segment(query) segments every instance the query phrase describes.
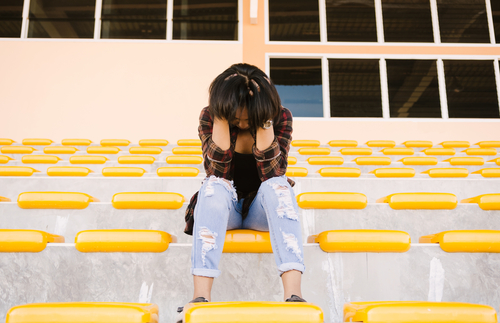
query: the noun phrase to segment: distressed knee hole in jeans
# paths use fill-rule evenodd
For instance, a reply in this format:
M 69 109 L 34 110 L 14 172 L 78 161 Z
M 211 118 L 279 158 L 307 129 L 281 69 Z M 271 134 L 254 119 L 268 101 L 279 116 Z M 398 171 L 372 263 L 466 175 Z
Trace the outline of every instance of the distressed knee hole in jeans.
M 206 227 L 201 227 L 198 234 L 198 239 L 202 240 L 202 251 L 201 255 L 203 264 L 204 267 L 205 265 L 205 260 L 207 252 L 213 250 L 217 249 L 216 241 L 217 233 L 212 232 Z
M 285 217 L 292 220 L 298 221 L 298 215 L 295 210 L 293 206 L 291 193 L 287 186 L 274 183 L 268 183 L 274 190 L 278 198 L 279 203 L 276 212 L 277 210 L 278 217 L 281 218 Z
M 303 259 L 301 255 L 301 251 L 298 244 L 298 241 L 294 234 L 290 233 L 286 233 L 280 230 L 281 231 L 285 244 L 286 242 L 286 250 L 291 252 L 300 260 L 298 261 L 302 261 Z
M 214 190 L 213 183 L 218 183 L 224 186 L 232 195 L 233 200 L 237 200 L 237 194 L 232 184 L 232 182 L 222 178 L 216 177 L 214 174 L 207 179 L 208 183 L 205 189 L 205 197 L 210 197 L 214 195 Z

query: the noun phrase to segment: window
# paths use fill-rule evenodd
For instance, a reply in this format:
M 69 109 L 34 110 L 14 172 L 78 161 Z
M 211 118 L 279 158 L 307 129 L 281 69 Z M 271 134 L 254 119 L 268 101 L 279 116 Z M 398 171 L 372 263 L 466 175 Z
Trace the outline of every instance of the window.
M 353 0 L 326 0 L 327 29 L 328 35 L 328 41 L 344 41 L 377 42 L 377 34 L 374 1 L 372 0 L 357 1 Z
M 410 1 L 404 0 L 382 0 L 384 35 L 386 42 L 434 42 L 430 4 L 429 0 L 414 0 Z
M 173 39 L 208 40 L 238 40 L 238 4 L 237 0 L 219 0 L 215 1 L 197 0 L 174 0 L 173 25 Z
M 318 1 L 277 0 L 269 0 L 269 14 L 270 36 L 270 41 L 320 41 L 319 22 L 319 6 Z
M 283 106 L 287 107 L 292 113 L 294 117 L 323 117 L 322 82 L 321 59 L 270 59 L 270 76 L 276 87 L 280 96 Z
M 496 0 L 490 0 L 493 18 L 495 36 L 496 40 L 495 41 L 497 44 L 500 43 L 500 1 Z
M 439 16 L 439 24 L 442 43 L 490 43 L 489 32 L 486 11 L 485 0 L 470 0 L 466 1 L 460 0 L 437 0 Z
M 20 37 L 21 35 L 22 20 L 23 4 L 23 0 L 2 0 L 0 3 L 0 37 Z
M 75 0 L 69 1 L 47 0 L 30 0 L 29 20 L 28 37 L 33 38 L 93 38 L 94 32 L 95 0 Z

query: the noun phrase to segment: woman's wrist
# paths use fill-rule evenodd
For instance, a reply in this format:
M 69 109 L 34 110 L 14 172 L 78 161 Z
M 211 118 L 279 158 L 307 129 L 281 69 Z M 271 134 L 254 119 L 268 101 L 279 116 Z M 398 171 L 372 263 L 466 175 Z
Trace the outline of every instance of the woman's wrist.
M 214 120 L 212 134 L 212 140 L 217 146 L 223 150 L 226 150 L 230 148 L 230 138 L 229 125 L 228 120 L 215 118 Z
M 273 127 L 266 129 L 260 127 L 257 129 L 256 138 L 256 148 L 261 151 L 262 151 L 270 147 L 274 140 L 274 131 Z

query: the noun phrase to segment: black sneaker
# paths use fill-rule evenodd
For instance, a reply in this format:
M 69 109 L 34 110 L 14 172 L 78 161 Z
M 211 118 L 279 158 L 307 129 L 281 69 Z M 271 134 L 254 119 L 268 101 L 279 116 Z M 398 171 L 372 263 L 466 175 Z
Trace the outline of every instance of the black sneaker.
M 292 295 L 291 297 L 285 300 L 285 302 L 307 302 L 307 301 L 300 297 L 296 295 Z
M 177 312 L 178 313 L 176 317 L 176 323 L 182 323 L 184 318 L 184 314 L 183 311 L 184 307 L 178 307 Z M 189 303 L 208 302 L 208 300 L 203 297 L 197 297 L 189 302 Z

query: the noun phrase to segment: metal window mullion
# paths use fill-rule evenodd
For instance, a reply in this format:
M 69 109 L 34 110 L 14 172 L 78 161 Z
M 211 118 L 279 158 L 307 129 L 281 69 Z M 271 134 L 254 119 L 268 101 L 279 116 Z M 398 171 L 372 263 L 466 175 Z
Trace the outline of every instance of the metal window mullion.
M 500 60 L 496 59 L 493 61 L 494 67 L 495 76 L 496 82 L 497 96 L 498 98 L 499 110 L 500 112 L 500 72 L 499 61 Z
M 449 119 L 449 116 L 447 98 L 446 86 L 445 77 L 444 64 L 443 59 L 439 58 L 436 63 L 437 63 L 437 67 L 438 81 L 439 87 L 440 101 L 442 118 L 445 119 Z
M 374 0 L 375 9 L 377 33 L 378 43 L 384 43 L 385 41 L 383 23 L 383 21 L 382 0 Z
M 325 43 L 327 42 L 327 27 L 326 6 L 326 0 L 318 0 L 319 2 L 319 9 L 320 37 L 320 42 Z
M 96 40 L 100 39 L 101 29 L 102 21 L 101 23 L 102 4 L 103 0 L 96 0 L 95 15 L 94 35 L 94 39 Z
M 431 16 L 433 27 L 434 42 L 437 44 L 441 43 L 440 33 L 439 20 L 438 13 L 437 0 L 430 0 Z
M 171 41 L 173 38 L 173 14 L 174 0 L 166 0 L 167 2 L 167 20 L 166 33 L 166 37 L 167 41 Z
M 390 117 L 389 93 L 388 89 L 388 85 L 387 68 L 386 61 L 383 57 L 379 60 L 380 80 L 381 88 L 382 106 L 383 118 L 385 119 L 389 119 Z
M 21 39 L 26 39 L 28 34 L 29 14 L 30 0 L 24 0 L 23 9 L 23 16 L 21 32 Z
M 328 60 L 326 56 L 323 56 L 321 60 L 322 60 L 322 86 L 323 108 L 323 117 L 326 118 L 330 118 L 331 116 L 330 100 L 329 73 L 329 69 Z
M 486 9 L 487 15 L 488 24 L 490 36 L 490 40 L 492 44 L 495 44 L 496 43 L 495 34 L 493 17 L 492 13 L 491 2 L 490 0 L 485 0 Z

